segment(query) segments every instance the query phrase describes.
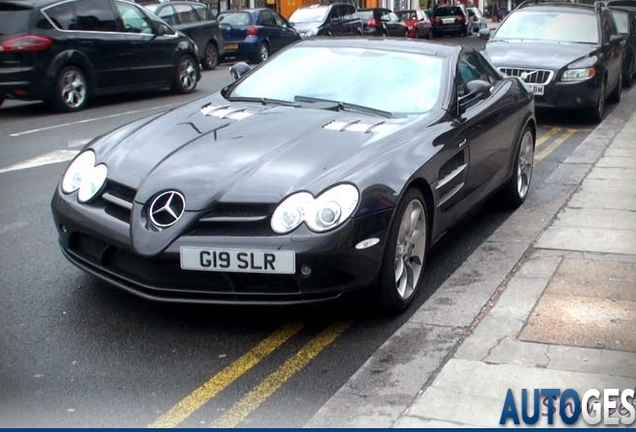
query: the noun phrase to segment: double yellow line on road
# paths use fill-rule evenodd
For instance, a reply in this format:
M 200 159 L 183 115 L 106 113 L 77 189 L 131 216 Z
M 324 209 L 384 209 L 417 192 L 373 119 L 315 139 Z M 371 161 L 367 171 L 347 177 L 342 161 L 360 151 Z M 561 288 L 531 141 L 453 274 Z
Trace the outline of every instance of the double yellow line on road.
M 283 326 L 184 398 L 158 419 L 148 426 L 154 428 L 165 428 L 178 426 L 195 412 L 226 388 L 257 365 L 263 360 L 304 328 L 304 324 L 296 323 L 291 323 Z M 249 392 L 214 423 L 213 427 L 234 427 L 241 423 L 246 418 L 293 376 L 300 371 L 313 359 L 350 327 L 351 322 L 338 322 L 328 327 L 312 339 L 279 367 Z
M 552 127 L 535 140 L 535 163 L 541 162 L 559 147 L 577 133 L 579 130 L 571 128 Z M 546 145 L 549 140 L 557 136 L 553 141 Z

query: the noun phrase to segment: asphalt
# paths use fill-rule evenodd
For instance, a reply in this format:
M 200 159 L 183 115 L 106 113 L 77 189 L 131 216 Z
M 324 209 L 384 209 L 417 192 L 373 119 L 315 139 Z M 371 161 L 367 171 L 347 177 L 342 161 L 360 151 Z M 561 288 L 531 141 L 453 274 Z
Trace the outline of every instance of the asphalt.
M 140 300 L 87 276 L 65 261 L 59 252 L 49 210 L 50 196 L 66 164 L 60 163 L 0 174 L 0 293 L 0 312 L 0 426 L 84 426 L 143 427 L 157 421 L 169 409 L 234 362 L 285 323 L 300 322 L 303 328 L 280 348 L 238 378 L 188 416 L 179 426 L 207 426 L 245 402 L 249 409 L 238 412 L 239 426 L 299 427 L 304 425 L 435 292 L 511 215 L 491 202 L 443 239 L 429 255 L 423 291 L 411 309 L 403 315 L 391 319 L 367 316 L 358 297 L 336 304 L 312 308 L 212 308 L 159 305 Z M 202 96 L 223 86 L 230 78 L 224 65 L 219 70 L 206 72 L 197 93 L 184 98 L 165 94 L 139 95 L 101 101 L 81 113 L 64 115 L 48 113 L 40 104 L 8 103 L 0 109 L 0 169 L 49 152 L 69 148 L 69 143 L 85 140 L 127 122 L 159 110 L 161 106 Z M 553 127 L 578 130 L 537 164 L 532 194 L 589 133 L 591 126 L 560 112 L 542 119 L 541 135 Z M 299 370 L 298 363 L 287 363 L 298 351 L 307 354 L 306 344 L 327 327 L 341 321 L 345 330 Z M 445 344 L 432 329 L 420 338 L 431 351 L 442 350 Z M 261 398 L 244 400 L 262 382 L 278 385 L 268 397 L 262 386 L 256 389 Z M 279 373 L 282 364 L 288 365 L 288 375 Z M 471 38 L 468 43 L 479 45 L 479 39 Z

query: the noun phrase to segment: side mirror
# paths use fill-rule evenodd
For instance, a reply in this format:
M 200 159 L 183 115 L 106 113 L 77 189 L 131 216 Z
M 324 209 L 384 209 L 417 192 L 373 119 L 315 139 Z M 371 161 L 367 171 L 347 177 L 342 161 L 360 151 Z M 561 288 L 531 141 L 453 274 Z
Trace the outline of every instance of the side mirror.
M 484 28 L 479 30 L 479 37 L 483 39 L 487 40 L 489 39 L 491 34 L 491 30 L 488 28 Z
M 620 34 L 615 34 L 617 35 L 611 35 L 610 38 L 610 43 L 619 43 L 625 40 L 625 38 L 624 36 Z
M 480 80 L 474 80 L 466 83 L 466 94 L 458 98 L 460 113 L 463 113 L 468 106 L 472 103 L 479 100 L 487 98 L 491 93 L 492 85 L 486 81 Z
M 243 62 L 238 62 L 229 68 L 230 75 L 231 75 L 234 80 L 238 80 L 240 78 L 251 70 L 251 68 L 247 63 Z

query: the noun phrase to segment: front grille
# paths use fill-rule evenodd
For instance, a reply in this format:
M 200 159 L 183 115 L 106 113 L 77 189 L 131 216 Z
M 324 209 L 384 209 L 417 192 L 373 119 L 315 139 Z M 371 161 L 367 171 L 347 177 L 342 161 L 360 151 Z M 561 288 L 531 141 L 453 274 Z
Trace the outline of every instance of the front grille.
M 103 206 L 106 213 L 115 218 L 124 222 L 129 223 L 135 195 L 136 191 L 133 189 L 118 183 L 108 180 L 99 198 L 94 203 Z
M 189 235 L 201 236 L 210 235 L 224 235 L 228 236 L 255 235 L 263 236 L 276 234 L 270 229 L 270 217 L 275 208 L 275 204 L 255 204 L 233 203 L 218 203 L 208 212 L 197 221 L 189 233 Z
M 552 79 L 554 72 L 550 70 L 532 69 L 519 68 L 503 67 L 499 67 L 499 71 L 509 76 L 521 78 L 524 82 L 531 84 L 535 84 L 544 85 L 548 84 Z

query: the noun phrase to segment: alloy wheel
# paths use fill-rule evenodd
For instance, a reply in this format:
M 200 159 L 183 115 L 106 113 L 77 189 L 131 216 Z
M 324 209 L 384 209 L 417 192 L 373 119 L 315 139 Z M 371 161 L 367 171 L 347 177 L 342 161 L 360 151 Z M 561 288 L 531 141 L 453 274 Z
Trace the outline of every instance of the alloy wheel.
M 268 59 L 269 55 L 269 51 L 267 45 L 263 44 L 261 44 L 259 52 L 260 57 L 261 61 L 265 61 Z
M 403 300 L 409 299 L 414 293 L 423 268 L 426 249 L 426 215 L 422 203 L 417 199 L 412 199 L 406 207 L 403 214 L 398 231 L 395 253 L 395 262 L 394 266 L 395 276 L 395 282 L 398 296 Z
M 525 198 L 529 189 L 532 177 L 534 158 L 534 141 L 532 133 L 530 131 L 526 131 L 523 136 L 521 143 L 517 169 L 517 192 L 520 198 Z
M 181 61 L 180 66 L 179 80 L 184 91 L 191 91 L 196 86 L 197 78 L 196 80 L 197 71 L 192 58 L 188 57 Z
M 60 81 L 61 85 L 61 101 L 70 109 L 76 109 L 85 103 L 87 95 L 87 84 L 83 75 L 77 70 L 75 68 L 66 70 L 63 74 Z

